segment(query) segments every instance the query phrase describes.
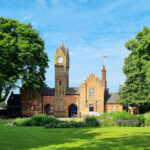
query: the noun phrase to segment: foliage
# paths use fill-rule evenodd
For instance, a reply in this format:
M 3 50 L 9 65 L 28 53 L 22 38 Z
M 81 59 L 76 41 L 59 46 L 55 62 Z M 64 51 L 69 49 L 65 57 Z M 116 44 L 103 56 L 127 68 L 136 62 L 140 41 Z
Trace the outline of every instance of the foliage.
M 57 150 L 65 150 L 63 149 L 70 150 L 116 150 L 114 149 L 123 150 L 125 149 L 130 150 L 136 150 L 134 149 L 141 150 L 150 149 L 150 141 L 149 143 L 150 135 L 150 131 L 148 127 L 134 127 L 136 128 L 131 127 L 125 128 L 127 127 L 123 127 L 95 128 L 58 128 L 43 129 L 43 127 L 20 127 L 12 126 L 14 127 L 9 127 L 4 124 L 6 124 L 12 120 L 6 121 L 0 120 L 0 150 Z
M 14 125 L 19 126 L 31 126 L 31 119 L 29 118 L 18 118 L 14 120 L 13 123 Z
M 84 122 L 69 121 L 59 121 L 57 120 L 56 122 L 50 123 L 46 125 L 45 124 L 45 128 L 81 128 L 86 127 L 86 123 Z
M 96 119 L 98 120 L 101 127 L 107 127 L 116 126 L 116 124 L 112 117 L 108 116 L 106 118 L 102 119 Z
M 146 112 L 150 107 L 150 28 L 144 26 L 143 31 L 138 32 L 134 39 L 128 41 L 125 45 L 126 47 L 130 52 L 129 56 L 125 58 L 123 70 L 123 72 L 126 76 L 126 80 L 124 84 L 120 87 L 119 92 L 120 97 L 118 101 L 121 104 L 125 106 L 138 106 L 140 107 L 140 111 Z
M 150 126 L 150 111 L 149 113 L 145 113 L 144 115 L 145 121 L 145 126 Z
M 122 120 L 132 120 L 137 118 L 136 115 L 132 115 L 129 113 L 125 111 L 121 112 L 118 111 L 118 112 L 102 113 L 104 114 L 100 115 L 100 118 L 103 119 L 107 118 L 108 117 L 112 117 L 114 121 L 115 120 L 119 119 Z
M 136 127 L 140 126 L 140 121 L 138 120 L 116 120 L 116 124 L 117 126 L 126 127 Z
M 38 115 L 33 116 L 30 118 L 19 118 L 15 120 L 14 121 L 14 125 L 19 126 L 43 126 L 49 123 L 55 122 L 56 120 L 57 119 L 53 116 L 50 116 L 42 114 L 38 114 Z
M 17 118 L 14 122 L 13 121 L 14 125 L 19 126 L 45 126 L 45 128 L 74 128 L 91 127 L 95 127 L 99 125 L 99 124 L 96 117 L 92 116 L 93 117 L 88 117 L 86 118 L 85 122 L 81 121 L 61 121 L 56 118 L 53 116 L 46 115 L 42 114 L 38 114 L 38 115 L 33 116 L 29 118 Z
M 55 116 L 52 116 L 41 114 L 37 115 L 31 117 L 32 122 L 32 126 L 43 126 L 49 123 L 55 122 L 56 120 Z
M 2 102 L 1 105 L 2 107 L 6 107 L 7 105 L 7 103 L 6 102 Z
M 93 116 L 87 116 L 85 120 L 87 128 L 88 127 L 94 127 L 99 126 L 99 121 L 98 123 L 97 117 Z
M 100 120 L 99 121 L 101 126 L 117 126 L 115 125 L 122 126 L 143 126 L 144 124 L 144 119 L 143 115 L 132 115 L 129 113 L 124 111 L 122 112 L 117 112 L 103 113 L 99 118 Z
M 47 55 L 44 51 L 44 43 L 43 39 L 39 36 L 39 32 L 34 29 L 30 23 L 23 24 L 16 20 L 0 17 L 0 63 L 1 61 L 0 68 L 0 102 L 4 101 L 6 99 L 9 94 L 11 89 L 14 88 L 18 87 L 17 82 L 21 81 L 22 85 L 30 87 L 30 91 L 40 91 L 43 85 L 43 81 L 45 80 L 45 70 L 47 66 L 48 68 L 48 59 Z

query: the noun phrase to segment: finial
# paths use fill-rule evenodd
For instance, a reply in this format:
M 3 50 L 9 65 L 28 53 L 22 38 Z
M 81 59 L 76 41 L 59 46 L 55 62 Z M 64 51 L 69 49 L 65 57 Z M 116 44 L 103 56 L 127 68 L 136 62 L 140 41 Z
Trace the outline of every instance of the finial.
M 102 56 L 104 60 L 103 66 L 105 66 L 107 56 L 105 55 Z

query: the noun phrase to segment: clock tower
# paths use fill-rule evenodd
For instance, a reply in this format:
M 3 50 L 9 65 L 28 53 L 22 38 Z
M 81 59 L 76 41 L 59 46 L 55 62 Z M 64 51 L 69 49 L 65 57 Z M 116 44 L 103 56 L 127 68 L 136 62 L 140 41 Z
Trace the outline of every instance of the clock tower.
M 69 55 L 68 48 L 66 48 L 62 42 L 59 48 L 56 49 L 55 60 L 55 116 L 62 117 L 66 117 L 66 98 L 67 90 L 69 86 Z

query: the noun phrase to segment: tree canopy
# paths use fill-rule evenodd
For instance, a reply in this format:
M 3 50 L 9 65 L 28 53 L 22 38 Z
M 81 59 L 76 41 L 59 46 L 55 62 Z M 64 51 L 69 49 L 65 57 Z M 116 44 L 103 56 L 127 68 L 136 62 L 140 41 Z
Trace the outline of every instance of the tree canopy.
M 44 51 L 44 41 L 39 35 L 39 31 L 35 30 L 32 26 L 30 22 L 25 24 L 21 23 L 17 20 L 0 17 L 0 102 L 5 100 L 8 95 L 9 94 L 11 89 L 18 87 L 17 81 L 21 81 L 22 85 L 30 87 L 32 90 L 36 91 L 40 91 L 43 85 L 43 80 L 44 82 L 45 78 L 46 67 L 48 67 L 48 57 L 46 53 Z
M 123 72 L 126 76 L 126 80 L 123 86 L 120 87 L 119 91 L 120 99 L 117 101 L 119 102 L 125 106 L 129 105 L 130 106 L 139 106 L 142 110 L 147 111 L 146 108 L 150 106 L 150 28 L 144 26 L 143 31 L 138 32 L 134 39 L 128 41 L 125 45 L 126 47 L 130 52 L 129 56 L 125 58 L 123 69 Z

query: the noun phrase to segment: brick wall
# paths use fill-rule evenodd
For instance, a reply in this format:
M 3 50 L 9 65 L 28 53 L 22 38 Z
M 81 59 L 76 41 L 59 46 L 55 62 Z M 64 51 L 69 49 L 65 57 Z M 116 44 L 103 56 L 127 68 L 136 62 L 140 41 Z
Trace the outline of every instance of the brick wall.
M 110 112 L 115 111 L 113 112 L 119 111 L 123 111 L 123 107 L 121 105 L 117 104 L 106 104 L 105 107 L 105 112 Z M 113 107 L 113 108 L 112 109 L 112 107 Z

